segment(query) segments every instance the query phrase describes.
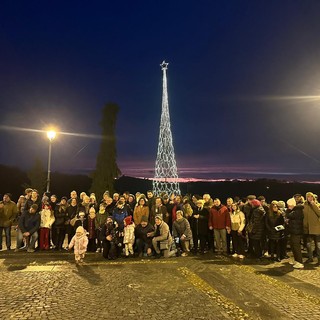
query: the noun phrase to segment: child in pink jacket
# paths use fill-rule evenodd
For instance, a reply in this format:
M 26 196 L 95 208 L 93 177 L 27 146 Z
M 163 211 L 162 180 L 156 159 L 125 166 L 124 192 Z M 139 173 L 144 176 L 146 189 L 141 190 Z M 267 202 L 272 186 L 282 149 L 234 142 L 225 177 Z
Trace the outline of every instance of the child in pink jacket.
M 69 246 L 69 250 L 73 248 L 74 247 L 75 260 L 77 264 L 82 263 L 85 256 L 85 252 L 87 251 L 88 241 L 88 237 L 87 237 L 85 229 L 81 226 L 80 226 L 76 229 L 76 233 L 71 240 Z

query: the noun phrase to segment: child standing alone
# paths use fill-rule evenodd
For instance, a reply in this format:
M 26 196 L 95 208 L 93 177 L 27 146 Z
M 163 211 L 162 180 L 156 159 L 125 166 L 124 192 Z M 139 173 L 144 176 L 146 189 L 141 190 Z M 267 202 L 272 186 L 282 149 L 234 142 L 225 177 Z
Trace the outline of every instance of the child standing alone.
M 127 216 L 124 220 L 124 235 L 123 242 L 125 246 L 125 256 L 128 257 L 129 257 L 129 253 L 132 257 L 134 253 L 133 246 L 135 239 L 135 225 L 132 220 L 132 216 Z
M 40 231 L 39 244 L 40 250 L 48 250 L 50 246 L 50 237 L 49 239 L 50 230 L 55 220 L 54 214 L 49 204 L 45 203 L 43 206 L 43 208 L 40 213 L 41 218 L 40 227 Z
M 85 229 L 81 226 L 80 226 L 76 229 L 76 233 L 71 240 L 69 246 L 69 250 L 73 248 L 74 247 L 75 260 L 77 264 L 82 263 L 85 256 L 85 252 L 87 251 L 88 241 L 88 237 L 87 237 Z

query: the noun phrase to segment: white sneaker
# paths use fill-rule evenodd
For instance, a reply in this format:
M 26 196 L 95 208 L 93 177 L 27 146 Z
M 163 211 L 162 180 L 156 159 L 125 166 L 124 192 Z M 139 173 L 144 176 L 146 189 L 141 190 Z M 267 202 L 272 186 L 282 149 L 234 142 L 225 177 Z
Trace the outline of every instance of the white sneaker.
M 290 259 L 292 260 L 289 260 L 289 264 L 291 265 L 295 265 L 297 263 L 294 259 Z
M 293 265 L 293 268 L 298 269 L 303 269 L 304 267 L 305 266 L 301 263 L 297 262 Z
M 237 252 L 236 254 L 235 252 L 232 256 L 233 258 L 237 258 L 238 256 Z
M 238 255 L 239 259 L 244 259 L 245 258 L 244 255 L 239 255 L 239 257 Z

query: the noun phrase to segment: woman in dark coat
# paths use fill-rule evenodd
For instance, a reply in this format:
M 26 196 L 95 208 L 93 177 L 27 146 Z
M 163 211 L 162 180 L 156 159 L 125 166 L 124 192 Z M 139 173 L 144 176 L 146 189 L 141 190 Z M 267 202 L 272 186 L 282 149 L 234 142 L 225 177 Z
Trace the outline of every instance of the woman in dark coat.
M 54 213 L 55 219 L 55 221 L 52 227 L 52 239 L 53 243 L 55 246 L 55 250 L 59 251 L 63 249 L 62 248 L 66 232 L 66 228 L 67 214 L 66 212 L 67 208 L 67 199 L 66 197 L 62 197 L 60 203 L 56 205 Z
M 247 226 L 247 229 L 249 237 L 251 241 L 252 245 L 253 254 L 255 257 L 260 259 L 262 257 L 262 253 L 261 242 L 265 233 L 265 211 L 261 205 L 260 201 L 256 199 L 255 199 L 251 201 L 251 205 L 253 208 L 252 212 L 250 216 L 250 220 Z
M 278 206 L 277 201 L 272 201 L 271 205 L 270 206 L 269 211 L 266 215 L 266 219 L 265 220 L 266 222 L 267 236 L 269 240 L 269 247 L 271 258 L 272 260 L 280 262 L 281 260 L 281 250 L 280 241 L 284 236 L 284 219 L 281 211 Z M 275 229 L 279 226 L 283 226 L 283 230 L 277 230 Z
M 208 234 L 209 227 L 208 226 L 209 211 L 208 209 L 204 207 L 204 201 L 202 200 L 198 200 L 196 209 L 194 210 L 192 215 L 190 219 L 190 224 L 192 232 L 193 242 L 193 250 L 194 254 L 197 254 L 198 250 L 198 240 L 200 240 L 200 251 L 202 255 L 205 251 L 205 247 Z
M 300 204 L 296 204 L 295 198 L 292 198 L 287 201 L 288 208 L 286 211 L 286 217 L 288 224 L 288 229 L 290 236 L 290 246 L 294 257 L 294 261 L 292 261 L 293 267 L 299 269 L 304 268 L 302 257 L 301 246 L 301 241 L 303 234 L 303 223 L 304 215 L 303 210 L 304 206 Z

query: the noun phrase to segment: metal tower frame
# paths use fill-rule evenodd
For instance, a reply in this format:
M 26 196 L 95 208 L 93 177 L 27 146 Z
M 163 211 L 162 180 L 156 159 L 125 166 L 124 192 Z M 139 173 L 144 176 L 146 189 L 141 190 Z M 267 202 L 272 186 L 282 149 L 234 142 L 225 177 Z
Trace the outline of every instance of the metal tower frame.
M 159 195 L 165 193 L 169 195 L 169 196 L 174 193 L 176 195 L 181 194 L 178 181 L 178 176 L 174 150 L 172 136 L 170 121 L 168 97 L 167 86 L 167 79 L 166 72 L 168 68 L 168 64 L 164 60 L 160 65 L 162 69 L 163 73 L 163 83 L 162 106 L 162 111 L 161 115 L 159 139 L 157 156 L 155 166 L 155 174 L 153 182 L 153 190 L 154 194 Z

